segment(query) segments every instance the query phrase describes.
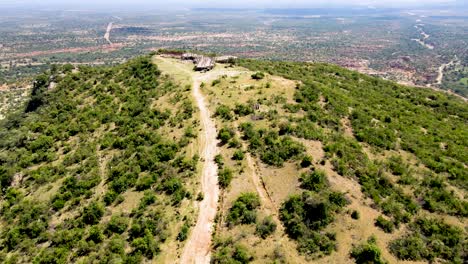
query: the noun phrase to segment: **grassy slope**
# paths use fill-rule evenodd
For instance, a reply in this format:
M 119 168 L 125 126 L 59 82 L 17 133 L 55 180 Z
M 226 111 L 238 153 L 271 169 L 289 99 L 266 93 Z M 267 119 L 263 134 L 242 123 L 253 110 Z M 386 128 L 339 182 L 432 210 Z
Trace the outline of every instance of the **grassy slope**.
M 104 68 L 81 67 L 77 69 L 61 68 L 38 77 L 32 100 L 23 112 L 6 119 L 1 128 L 0 166 L 2 194 L 1 225 L 1 260 L 8 262 L 35 262 L 53 261 L 61 263 L 72 262 L 90 263 L 94 261 L 140 261 L 147 258 L 165 257 L 167 251 L 173 260 L 179 254 L 177 238 L 183 224 L 192 225 L 194 211 L 187 198 L 194 196 L 196 185 L 192 183 L 198 162 L 193 139 L 197 137 L 197 126 L 193 115 L 194 109 L 189 99 L 189 90 L 173 84 L 169 78 L 162 76 L 156 66 L 147 58 L 139 58 L 119 66 Z M 46 91 L 51 76 L 58 83 L 54 91 Z
M 377 236 L 377 244 L 382 251 L 384 258 L 393 263 L 400 261 L 397 256 L 403 257 L 398 246 L 391 247 L 396 239 L 413 233 L 414 227 L 407 224 L 420 218 L 438 219 L 463 230 L 467 212 L 466 191 L 466 130 L 466 104 L 459 99 L 429 90 L 406 87 L 328 65 L 279 62 L 240 61 L 239 65 L 254 71 L 262 71 L 273 75 L 282 76 L 291 81 L 268 75 L 263 80 L 254 81 L 249 74 L 223 78 L 206 84 L 205 90 L 214 112 L 222 106 L 224 114 L 218 116 L 218 126 L 239 131 L 239 136 L 246 136 L 238 127 L 244 122 L 250 122 L 255 129 L 271 130 L 302 143 L 314 160 L 313 167 L 326 173 L 329 187 L 333 190 L 345 193 L 350 204 L 342 211 L 337 213 L 333 222 L 321 232 L 335 232 L 337 239 L 335 250 L 328 256 L 320 258 L 324 251 L 315 249 L 302 238 L 298 238 L 299 249 L 309 258 L 318 258 L 314 262 L 337 263 L 352 262 L 349 253 L 353 246 L 365 242 L 372 234 Z M 231 147 L 228 143 L 223 148 L 224 165 L 233 169 L 235 178 L 224 194 L 218 234 L 233 239 L 232 246 L 238 243 L 249 249 L 254 261 L 260 263 L 267 261 L 286 259 L 292 262 L 305 262 L 298 256 L 290 253 L 290 245 L 278 239 L 282 231 L 264 240 L 254 235 L 255 229 L 253 225 L 229 225 L 224 222 L 235 199 L 243 192 L 256 192 L 249 175 L 252 169 L 245 160 L 238 162 L 231 160 L 233 153 L 238 149 L 250 150 L 257 165 L 254 169 L 260 177 L 276 208 L 280 208 L 289 195 L 306 191 L 300 187 L 299 176 L 310 169 L 300 169 L 300 160 L 291 159 L 279 166 L 264 164 L 269 162 L 262 157 L 264 148 L 251 147 L 258 144 L 257 139 L 240 140 L 244 146 Z M 243 104 L 250 108 L 256 104 L 261 105 L 255 114 L 265 119 L 253 122 L 250 114 L 240 114 L 235 112 L 236 104 Z M 372 223 L 382 214 L 395 231 L 387 233 Z M 272 214 L 264 203 L 258 210 L 257 222 L 266 214 Z M 455 255 L 445 257 L 459 262 L 462 253 L 461 248 L 453 249 Z M 225 242 L 216 252 L 222 256 L 230 251 L 222 247 L 229 243 Z M 428 243 L 437 235 L 425 234 L 422 240 Z M 349 216 L 354 209 L 362 216 L 356 220 Z M 412 258 L 418 260 L 434 258 L 429 254 Z M 459 240 L 467 235 L 462 232 Z
M 256 263 L 277 262 L 304 263 L 313 259 L 318 263 L 353 263 L 349 254 L 354 245 L 362 244 L 373 234 L 384 258 L 393 263 L 403 256 L 395 240 L 410 235 L 421 235 L 424 243 L 434 246 L 434 237 L 447 243 L 436 231 L 423 232 L 421 226 L 432 225 L 418 219 L 439 219 L 456 228 L 464 229 L 466 218 L 467 109 L 466 104 L 455 98 L 428 90 L 404 87 L 329 65 L 279 62 L 239 61 L 242 67 L 229 68 L 219 65 L 214 72 L 238 73 L 231 77 L 222 77 L 216 82 L 208 78 L 203 90 L 208 99 L 219 130 L 225 128 L 232 131 L 230 142 L 222 146 L 223 167 L 233 171 L 233 178 L 223 192 L 216 231 L 214 255 L 216 260 L 237 258 Z M 81 68 L 75 73 L 53 74 L 59 83 L 56 90 L 46 93 L 44 105 L 32 112 L 7 119 L 3 126 L 0 157 L 2 193 L 2 258 L 13 262 L 51 259 L 84 262 L 152 258 L 158 262 L 170 262 L 179 255 L 182 243 L 176 240 L 182 225 L 191 226 L 196 214 L 190 204 L 197 198 L 196 161 L 192 159 L 197 152 L 197 123 L 187 86 L 190 82 L 190 65 L 171 60 L 155 59 L 163 75 L 145 61 L 136 60 L 113 68 Z M 258 224 L 269 215 L 278 226 L 273 233 L 263 238 L 256 234 L 256 224 L 229 224 L 231 207 L 242 193 L 259 192 L 260 207 L 254 209 Z M 306 210 L 317 201 L 330 208 L 325 225 L 301 225 L 311 220 L 306 216 L 287 218 L 284 204 L 287 200 Z M 323 171 L 327 179 L 324 183 L 302 184 L 299 176 L 312 170 Z M 327 200 L 332 192 L 343 193 L 349 203 L 339 209 Z M 393 233 L 387 233 L 372 223 L 381 214 L 395 227 Z M 263 80 L 253 80 L 251 76 L 256 70 L 268 73 Z M 299 165 L 306 154 L 312 157 L 312 164 L 304 168 Z M 441 257 L 448 259 L 460 258 L 460 248 L 452 247 L 455 254 Z M 231 158 L 239 149 L 246 155 L 239 162 Z M 282 156 L 284 150 L 295 146 L 301 151 Z M 263 118 L 253 122 L 251 110 L 256 103 L 260 108 L 252 115 Z M 360 213 L 359 219 L 350 218 L 353 210 Z M 422 260 L 431 258 L 427 252 L 418 258 Z M 326 233 L 335 234 L 335 239 L 327 239 Z M 292 236 L 293 228 L 303 231 Z M 251 124 L 252 130 L 246 130 L 245 123 Z M 290 195 L 300 195 L 290 201 Z M 40 219 L 32 225 L 30 219 Z M 462 240 L 467 233 L 461 230 Z M 225 111 L 217 111 L 222 105 Z

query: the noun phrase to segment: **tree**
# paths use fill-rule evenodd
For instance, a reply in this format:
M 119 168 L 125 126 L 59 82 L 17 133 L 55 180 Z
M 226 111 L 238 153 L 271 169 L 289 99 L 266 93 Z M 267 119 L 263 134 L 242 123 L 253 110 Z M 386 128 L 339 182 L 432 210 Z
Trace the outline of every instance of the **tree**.
M 257 72 L 251 75 L 252 79 L 256 80 L 260 80 L 264 78 L 265 76 L 266 75 L 262 72 Z
M 386 264 L 387 262 L 382 257 L 381 250 L 377 247 L 376 243 L 375 238 L 371 238 L 366 242 L 368 243 L 362 244 L 363 245 L 353 247 L 350 254 L 352 258 L 354 258 L 356 263 L 359 264 Z
M 270 235 L 276 230 L 277 226 L 277 225 L 273 220 L 271 216 L 267 216 L 269 217 L 265 217 L 260 223 L 257 223 L 256 229 L 256 233 L 264 239 Z
M 95 224 L 99 222 L 104 213 L 104 206 L 100 203 L 95 201 L 83 209 L 82 216 L 83 222 L 91 225 Z

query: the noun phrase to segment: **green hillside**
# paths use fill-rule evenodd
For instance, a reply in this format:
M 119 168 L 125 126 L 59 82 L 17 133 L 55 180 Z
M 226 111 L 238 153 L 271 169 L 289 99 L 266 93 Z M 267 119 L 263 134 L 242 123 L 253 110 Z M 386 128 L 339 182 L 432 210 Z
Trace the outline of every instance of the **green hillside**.
M 186 89 L 173 84 L 167 77 L 163 77 L 157 67 L 146 56 L 118 66 L 102 68 L 80 67 L 74 70 L 70 65 L 52 69 L 36 78 L 31 99 L 23 111 L 12 115 L 2 123 L 0 149 L 0 164 L 2 204 L 1 209 L 1 260 L 9 263 L 26 262 L 46 263 L 93 262 L 139 262 L 145 259 L 153 259 L 160 251 L 160 243 L 177 236 L 178 228 L 183 222 L 178 216 L 183 198 L 191 198 L 192 194 L 186 184 L 196 170 L 198 159 L 196 155 L 186 152 L 196 134 L 192 121 L 194 111 Z M 51 81 L 58 83 L 53 90 L 47 90 Z
M 212 263 L 296 263 L 317 262 L 396 263 L 403 260 L 414 261 L 460 263 L 466 262 L 468 203 L 466 199 L 468 184 L 468 105 L 458 98 L 432 90 L 403 86 L 331 65 L 250 60 L 239 60 L 233 65 L 219 65 L 210 73 L 189 73 L 184 70 L 193 66 L 178 61 L 144 56 L 114 67 L 55 66 L 35 79 L 30 100 L 24 108 L 11 114 L 0 123 L 0 262 L 5 263 L 137 263 L 145 262 L 176 263 L 197 218 L 197 202 L 204 199 L 199 178 L 201 162 L 200 118 L 187 79 L 205 76 L 200 86 L 218 129 L 219 153 L 216 157 L 221 193 L 213 238 Z

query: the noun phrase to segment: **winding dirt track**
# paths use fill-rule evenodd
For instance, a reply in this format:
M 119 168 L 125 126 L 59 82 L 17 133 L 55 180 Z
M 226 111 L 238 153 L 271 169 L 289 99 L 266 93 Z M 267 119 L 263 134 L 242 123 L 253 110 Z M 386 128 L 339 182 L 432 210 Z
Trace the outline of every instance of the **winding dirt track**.
M 217 166 L 214 161 L 214 157 L 218 153 L 217 142 L 217 134 L 215 124 L 211 119 L 209 110 L 200 89 L 201 78 L 194 78 L 193 89 L 193 93 L 200 111 L 200 118 L 203 130 L 202 135 L 203 148 L 202 151 L 202 157 L 204 161 L 202 172 L 202 190 L 204 197 L 200 204 L 198 219 L 196 224 L 185 246 L 180 262 L 183 264 L 204 263 L 208 264 L 210 261 L 211 242 L 214 220 L 216 215 L 219 196 L 219 191 L 217 173 Z
M 110 34 L 113 26 L 113 22 L 110 22 L 107 27 L 106 32 L 104 36 L 104 38 L 109 44 L 110 45 L 112 46 L 113 44 L 111 40 L 110 39 Z

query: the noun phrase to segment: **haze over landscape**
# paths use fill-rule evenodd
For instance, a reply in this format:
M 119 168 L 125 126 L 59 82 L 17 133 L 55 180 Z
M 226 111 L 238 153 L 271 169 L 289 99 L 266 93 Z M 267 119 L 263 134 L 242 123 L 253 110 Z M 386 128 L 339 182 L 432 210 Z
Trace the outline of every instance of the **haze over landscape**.
M 0 0 L 0 263 L 180 263 L 184 264 L 293 263 L 467 263 L 468 171 L 468 2 L 460 0 L 300 0 L 254 1 L 176 0 L 172 1 L 128 0 L 17 1 Z

